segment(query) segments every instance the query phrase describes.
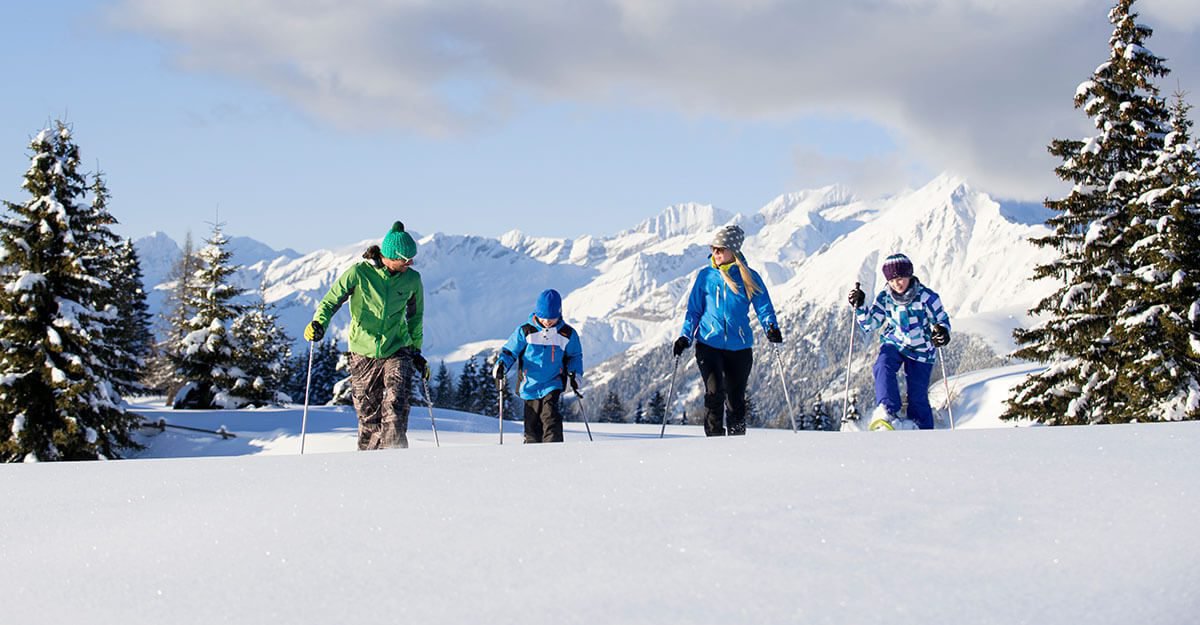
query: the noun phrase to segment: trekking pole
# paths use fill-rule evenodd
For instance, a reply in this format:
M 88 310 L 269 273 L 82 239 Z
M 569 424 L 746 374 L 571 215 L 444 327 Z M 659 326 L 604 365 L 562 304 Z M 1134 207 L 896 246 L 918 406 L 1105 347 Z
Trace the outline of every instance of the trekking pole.
M 503 425 L 504 415 L 503 409 L 504 405 L 504 380 L 502 379 L 497 380 L 499 404 L 499 415 L 498 413 L 499 429 L 500 445 L 503 445 L 504 431 Z
M 434 415 L 431 397 L 427 381 L 422 374 L 421 379 L 433 430 L 435 437 L 435 446 L 440 448 L 440 442 L 438 438 L 438 432 L 436 426 L 436 422 Z
M 847 360 L 847 365 L 845 391 L 843 406 L 843 412 L 841 420 L 844 424 L 848 419 L 848 413 L 850 393 L 850 377 L 855 336 L 856 332 L 855 324 L 856 320 L 856 313 L 854 308 L 851 308 L 850 325 L 850 339 Z M 860 289 L 860 283 L 856 281 L 855 289 Z
M 305 447 L 306 427 L 309 403 L 311 383 L 313 358 L 313 341 L 309 341 L 308 369 L 307 370 L 305 394 L 302 421 L 301 439 L 300 448 L 300 454 L 303 455 Z
M 788 392 L 786 378 L 782 361 L 781 350 L 777 343 L 775 347 L 776 362 L 786 403 L 788 407 L 789 415 L 794 433 L 798 432 L 795 416 L 795 412 L 790 400 L 790 396 Z
M 583 395 L 576 389 L 574 389 L 575 396 L 576 394 L 580 413 L 585 425 L 589 439 L 589 441 L 594 441 L 591 433 L 586 411 L 583 405 Z
M 946 392 L 946 409 L 949 417 L 951 430 L 955 430 L 955 423 L 952 410 L 950 388 L 946 372 L 944 359 L 942 356 L 940 348 L 936 349 L 936 356 L 941 365 Z
M 677 354 L 674 358 L 674 364 L 671 377 L 667 404 L 664 411 L 662 423 L 660 431 L 660 439 L 664 438 L 665 434 L 665 428 L 668 416 L 671 413 L 673 404 L 673 396 L 675 388 L 674 383 L 675 377 L 679 362 L 679 357 Z

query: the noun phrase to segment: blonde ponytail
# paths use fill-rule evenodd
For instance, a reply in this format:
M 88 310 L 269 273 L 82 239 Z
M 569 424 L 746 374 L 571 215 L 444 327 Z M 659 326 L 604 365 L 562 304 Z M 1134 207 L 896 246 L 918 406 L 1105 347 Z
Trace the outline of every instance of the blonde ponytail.
M 758 293 L 763 292 L 764 289 L 754 277 L 746 263 L 743 255 L 739 252 L 735 252 L 733 265 L 737 267 L 743 282 L 747 286 L 747 299 L 753 299 Z M 727 285 L 734 293 L 739 293 L 738 287 L 731 275 L 722 267 L 717 267 L 719 272 Z

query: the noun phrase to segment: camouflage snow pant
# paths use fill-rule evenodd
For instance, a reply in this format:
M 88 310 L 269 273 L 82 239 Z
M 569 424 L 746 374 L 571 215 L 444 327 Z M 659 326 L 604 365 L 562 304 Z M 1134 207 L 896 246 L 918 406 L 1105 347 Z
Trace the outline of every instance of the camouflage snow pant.
M 358 450 L 366 450 L 408 447 L 407 430 L 413 366 L 410 351 L 402 349 L 388 358 L 378 359 L 351 353 L 349 363 L 353 400 L 359 420 L 358 433 Z

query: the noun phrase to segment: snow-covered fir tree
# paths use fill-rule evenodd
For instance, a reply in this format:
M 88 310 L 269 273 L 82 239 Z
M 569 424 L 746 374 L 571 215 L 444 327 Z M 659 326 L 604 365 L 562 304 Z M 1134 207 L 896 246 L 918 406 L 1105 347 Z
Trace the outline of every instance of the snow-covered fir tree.
M 110 195 L 102 173 L 95 173 L 91 187 L 92 201 L 81 222 L 81 228 L 87 231 L 89 237 L 83 244 L 85 262 L 108 287 L 98 290 L 97 308 L 105 312 L 104 339 L 96 348 L 96 355 L 104 364 L 105 375 L 120 395 L 127 395 L 144 392 L 145 388 L 141 381 L 153 338 L 150 328 L 150 317 L 142 280 L 143 275 L 136 251 L 131 240 L 122 240 L 109 227 L 118 223 L 107 208 Z
M 480 364 L 476 370 L 476 378 L 473 382 L 474 395 L 472 399 L 470 411 L 480 415 L 494 416 L 498 415 L 498 397 L 496 383 L 492 374 L 494 363 L 485 353 L 481 353 L 476 356 Z M 505 400 L 505 406 L 511 406 L 507 396 Z
M 184 387 L 176 393 L 173 405 L 178 408 L 189 407 L 239 407 L 248 401 L 237 395 L 235 389 L 251 383 L 247 375 L 235 362 L 235 344 L 230 325 L 242 314 L 243 307 L 233 301 L 242 291 L 231 283 L 231 276 L 238 269 L 231 264 L 231 252 L 227 250 L 228 240 L 222 232 L 222 224 L 212 224 L 212 233 L 205 246 L 197 254 L 198 264 L 189 287 L 183 293 L 183 305 L 195 313 L 182 324 L 185 331 L 178 345 L 173 345 L 170 354 L 179 375 L 184 381 Z
M 151 328 L 152 320 L 144 287 L 143 271 L 132 239 L 125 239 L 116 250 L 115 275 L 110 279 L 114 292 L 118 294 L 115 304 L 120 323 L 116 325 L 116 334 L 114 340 L 121 350 L 132 357 L 138 368 L 123 374 L 122 378 L 134 381 L 127 386 L 120 379 L 114 382 L 119 392 L 126 394 L 145 392 L 146 388 L 140 379 L 148 362 L 154 342 L 154 336 Z
M 810 411 L 806 414 L 800 427 L 803 429 L 821 431 L 831 429 L 831 421 L 828 408 L 819 393 L 811 404 Z
M 474 394 L 473 407 L 468 410 L 478 414 L 493 416 L 498 415 L 500 391 L 492 374 L 498 355 L 497 353 L 489 357 L 484 353 L 477 355 L 481 364 L 477 371 L 477 375 L 474 386 Z M 513 419 L 523 419 L 523 409 L 518 405 L 519 399 L 514 394 L 516 381 L 511 377 L 506 382 L 503 388 L 505 411 L 506 418 Z
M 1123 365 L 1118 376 L 1117 389 L 1128 401 L 1128 417 L 1138 421 L 1158 421 L 1200 418 L 1200 343 L 1196 339 L 1196 312 L 1200 304 L 1200 165 L 1191 133 L 1190 107 L 1178 93 L 1171 109 L 1171 129 L 1157 158 L 1146 161 L 1137 179 L 1144 191 L 1133 203 L 1134 220 L 1129 234 L 1133 278 L 1122 283 L 1123 305 L 1109 350 Z
M 191 289 L 199 263 L 191 232 L 186 233 L 179 258 L 173 263 L 167 281 L 171 287 L 167 292 L 163 310 L 157 319 L 158 335 L 164 338 L 153 345 L 146 373 L 142 380 L 143 384 L 150 389 L 165 394 L 168 405 L 172 403 L 174 396 L 184 383 L 172 355 L 178 351 L 188 331 L 188 322 L 196 313 L 186 295 Z
M 451 408 L 455 390 L 453 380 L 446 365 L 444 360 L 440 362 L 436 375 L 434 378 L 431 391 L 433 395 L 433 399 L 435 406 L 443 408 Z
M 648 403 L 648 412 L 649 422 L 662 424 L 666 411 L 666 401 L 661 391 L 655 390 Z
M 471 356 L 464 364 L 457 383 L 454 401 L 454 408 L 461 411 L 472 412 L 476 407 L 478 372 L 478 368 L 475 356 Z
M 1029 311 L 1045 319 L 1028 330 L 1017 330 L 1014 335 L 1019 347 L 1014 356 L 1049 364 L 1046 370 L 1029 376 L 1013 390 L 1004 418 L 1027 418 L 1050 424 L 1076 424 L 1127 421 L 1131 415 L 1129 400 L 1118 384 L 1120 362 L 1110 350 L 1124 307 L 1124 284 L 1134 279 L 1129 228 L 1134 222 L 1133 202 L 1143 195 L 1143 181 L 1137 174 L 1145 160 L 1154 158 L 1161 148 L 1167 119 L 1166 107 L 1153 80 L 1168 73 L 1163 60 L 1144 47 L 1153 30 L 1137 22 L 1131 8 L 1135 0 L 1119 0 L 1108 16 L 1114 28 L 1110 41 L 1110 55 L 1077 90 L 1074 104 L 1090 117 L 1098 133 L 1083 140 L 1053 140 L 1049 151 L 1063 161 L 1055 173 L 1074 187 L 1065 198 L 1045 202 L 1056 214 L 1046 222 L 1053 232 L 1032 242 L 1058 251 L 1057 259 L 1036 268 L 1034 278 L 1055 280 L 1060 287 Z
M 625 408 L 619 396 L 615 390 L 609 390 L 600 409 L 599 418 L 600 422 L 619 423 L 624 422 L 625 418 Z
M 291 347 L 293 340 L 282 328 L 272 306 L 265 301 L 265 286 L 256 301 L 251 305 L 233 322 L 231 329 L 237 350 L 234 363 L 245 375 L 232 389 L 234 394 L 247 400 L 254 405 L 282 404 L 292 401 L 293 397 L 286 391 L 287 380 L 291 377 L 290 364 L 292 360 Z
M 122 409 L 120 396 L 104 376 L 106 363 L 97 355 L 112 348 L 105 343 L 114 318 L 98 307 L 112 296 L 104 291 L 111 288 L 88 263 L 96 245 L 90 225 L 92 207 L 86 204 L 87 180 L 79 170 L 80 154 L 69 127 L 57 121 L 53 128 L 41 131 L 30 143 L 31 161 L 21 186 L 31 196 L 23 204 L 4 202 L 8 215 L 0 224 L 0 351 L 0 461 L 76 460 L 117 457 L 122 449 L 136 446 L 130 435 L 140 419 Z

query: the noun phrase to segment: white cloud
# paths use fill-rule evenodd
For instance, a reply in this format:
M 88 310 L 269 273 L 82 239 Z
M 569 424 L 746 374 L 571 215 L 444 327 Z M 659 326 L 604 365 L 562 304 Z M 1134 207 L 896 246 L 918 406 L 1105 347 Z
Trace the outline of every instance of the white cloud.
M 1084 0 L 842 0 L 838 2 L 770 0 L 512 0 L 487 2 L 454 0 L 256 0 L 124 0 L 112 14 L 122 26 L 159 37 L 177 46 L 178 62 L 187 67 L 228 73 L 261 84 L 319 117 L 347 126 L 367 127 L 382 123 L 436 134 L 458 132 L 504 119 L 506 111 L 530 99 L 613 102 L 737 118 L 783 118 L 832 113 L 870 119 L 891 129 L 906 154 L 933 169 L 959 171 L 979 187 L 1013 199 L 1038 199 L 1058 189 L 1045 148 L 1051 138 L 1086 134 L 1086 119 L 1070 105 L 1075 88 L 1107 55 L 1107 3 Z M 1174 71 L 1162 88 L 1200 90 L 1200 45 L 1193 33 L 1200 24 L 1200 3 L 1177 0 L 1145 0 L 1134 6 L 1157 32 L 1150 46 Z
M 895 193 L 906 188 L 912 188 L 929 180 L 932 176 L 931 172 L 920 170 L 915 163 L 905 161 L 901 155 L 894 152 L 857 158 L 826 154 L 809 148 L 797 148 L 793 155 L 796 173 L 795 188 L 813 188 L 831 184 L 841 184 L 862 198 L 873 198 Z

